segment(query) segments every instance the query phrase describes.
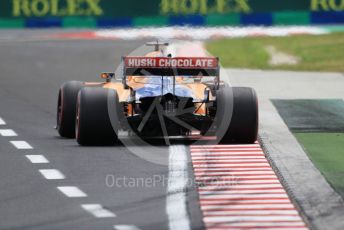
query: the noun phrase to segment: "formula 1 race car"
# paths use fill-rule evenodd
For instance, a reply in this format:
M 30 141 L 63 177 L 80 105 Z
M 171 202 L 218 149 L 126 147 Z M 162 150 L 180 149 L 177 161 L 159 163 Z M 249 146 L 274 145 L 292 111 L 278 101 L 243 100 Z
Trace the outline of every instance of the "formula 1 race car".
M 253 143 L 257 140 L 258 124 L 258 109 L 256 93 L 252 88 L 242 87 L 230 87 L 227 83 L 220 81 L 219 72 L 219 59 L 214 57 L 173 57 L 169 54 L 165 55 L 162 46 L 167 46 L 168 43 L 154 43 L 155 50 L 144 56 L 128 56 L 122 58 L 122 73 L 119 80 L 114 78 L 114 73 L 102 73 L 101 77 L 106 82 L 88 82 L 72 81 L 64 83 L 59 90 L 57 113 L 57 129 L 61 137 L 75 138 L 80 145 L 106 145 L 119 143 L 119 130 L 127 131 L 128 135 L 135 135 L 143 139 L 179 137 L 196 137 L 213 136 L 220 144 L 235 143 Z

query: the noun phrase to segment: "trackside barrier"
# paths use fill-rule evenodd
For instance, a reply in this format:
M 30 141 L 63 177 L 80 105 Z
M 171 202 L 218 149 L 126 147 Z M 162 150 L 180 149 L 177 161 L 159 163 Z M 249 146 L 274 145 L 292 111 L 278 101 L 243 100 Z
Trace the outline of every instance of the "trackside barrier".
M 112 0 L 2 0 L 0 4 L 0 28 L 27 28 L 56 27 L 69 28 L 74 27 L 81 28 L 110 27 L 136 27 L 159 26 L 178 26 L 182 25 L 199 26 L 232 26 L 261 25 L 265 26 L 274 25 L 297 25 L 320 24 L 344 24 L 344 0 L 229 0 L 151 0 L 147 1 L 135 0 L 116 1 Z

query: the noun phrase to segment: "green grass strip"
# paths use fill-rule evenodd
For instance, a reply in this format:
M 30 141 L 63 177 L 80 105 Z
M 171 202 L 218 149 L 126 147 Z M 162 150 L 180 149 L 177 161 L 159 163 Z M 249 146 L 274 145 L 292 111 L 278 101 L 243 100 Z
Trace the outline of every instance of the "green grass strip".
M 24 19 L 0 19 L 0 28 L 23 28 L 25 25 L 25 23 Z
M 294 70 L 311 71 L 325 71 L 344 72 L 344 33 L 330 33 L 332 34 L 320 35 L 303 35 L 284 37 L 245 37 L 241 38 L 225 39 L 210 41 L 205 45 L 211 54 L 220 58 L 221 64 L 225 67 L 243 68 L 264 69 Z M 295 65 L 270 65 L 269 62 L 270 56 L 266 50 L 266 46 L 273 46 L 278 51 L 298 57 L 300 61 Z
M 232 39 L 216 40 L 208 43 L 206 47 L 211 54 L 220 58 L 221 64 L 225 67 L 255 68 L 266 68 L 269 57 L 268 53 L 264 49 L 262 43 L 258 40 L 246 38 L 236 38 Z
M 340 195 L 344 198 L 344 133 L 295 133 L 295 135 L 306 151 L 309 157 L 317 168 L 320 170 L 327 180 Z
M 336 26 L 335 25 L 332 25 L 328 26 L 322 26 L 320 27 L 327 31 L 332 33 L 339 32 L 344 32 L 344 25 L 340 25 Z
M 65 28 L 95 28 L 97 24 L 96 21 L 96 19 L 91 17 L 89 18 L 69 17 L 65 17 L 64 19 L 63 17 L 62 26 Z
M 168 18 L 166 17 L 161 16 L 158 16 L 154 17 L 137 17 L 133 19 L 133 22 L 134 26 L 139 27 L 159 26 L 166 26 L 168 23 Z

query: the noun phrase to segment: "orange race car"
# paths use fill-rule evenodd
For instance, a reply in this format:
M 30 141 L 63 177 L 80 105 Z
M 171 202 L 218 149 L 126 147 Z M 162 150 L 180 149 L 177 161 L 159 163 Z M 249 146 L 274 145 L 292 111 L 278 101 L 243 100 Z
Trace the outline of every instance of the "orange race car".
M 114 73 L 102 73 L 101 77 L 106 82 L 88 82 L 70 81 L 63 84 L 59 91 L 57 111 L 57 130 L 62 137 L 75 138 L 80 145 L 105 145 L 119 143 L 119 130 L 124 130 L 129 136 L 134 135 L 144 139 L 159 138 L 168 138 L 185 136 L 198 138 L 205 136 L 212 136 L 220 143 L 253 143 L 257 140 L 258 124 L 258 109 L 256 93 L 252 88 L 242 87 L 231 87 L 226 83 L 220 81 L 218 58 L 210 57 L 173 57 L 169 54 L 165 55 L 161 48 L 169 44 L 163 43 L 155 43 L 155 50 L 144 56 L 131 56 L 123 57 L 123 70 L 120 79 L 114 79 Z

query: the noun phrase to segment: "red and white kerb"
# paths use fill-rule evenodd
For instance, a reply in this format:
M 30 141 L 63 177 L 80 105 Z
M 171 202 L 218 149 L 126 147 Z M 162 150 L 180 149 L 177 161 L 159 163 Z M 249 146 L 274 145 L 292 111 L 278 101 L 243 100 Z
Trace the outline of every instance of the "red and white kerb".
M 198 190 L 200 201 L 200 205 L 203 215 L 203 219 L 207 229 L 308 229 L 295 207 L 290 200 L 287 194 L 265 156 L 259 144 L 253 144 L 251 145 L 219 145 L 205 146 L 195 145 L 190 148 L 195 177 L 198 185 Z

